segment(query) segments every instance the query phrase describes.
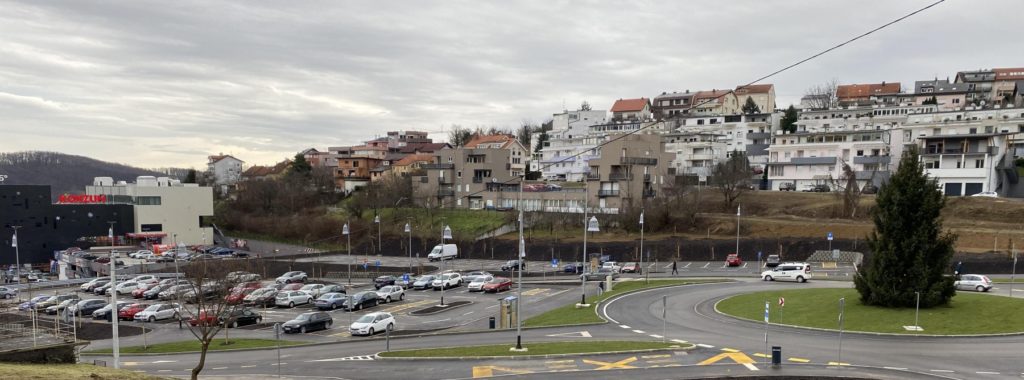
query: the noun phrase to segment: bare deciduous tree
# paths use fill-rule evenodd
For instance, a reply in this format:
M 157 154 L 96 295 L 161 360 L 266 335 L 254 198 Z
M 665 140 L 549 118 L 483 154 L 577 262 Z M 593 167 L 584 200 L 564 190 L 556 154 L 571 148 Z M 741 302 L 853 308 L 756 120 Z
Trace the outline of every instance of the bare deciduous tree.
M 731 209 L 736 199 L 746 191 L 749 190 L 751 175 L 751 171 L 749 162 L 745 154 L 739 151 L 733 151 L 731 156 L 726 162 L 720 162 L 715 166 L 711 180 L 712 184 L 719 189 L 723 196 L 726 209 Z
M 828 109 L 838 106 L 838 101 L 837 92 L 839 84 L 838 80 L 834 78 L 825 82 L 813 86 L 807 89 L 804 96 L 801 100 L 806 102 L 814 109 Z
M 184 318 L 193 317 L 198 321 L 194 326 L 190 323 L 184 323 L 200 344 L 200 357 L 198 362 L 191 372 L 191 379 L 196 380 L 204 367 L 207 353 L 210 345 L 221 331 L 232 322 L 228 318 L 236 305 L 229 302 L 227 297 L 231 292 L 232 288 L 242 279 L 238 277 L 230 278 L 228 274 L 235 271 L 247 270 L 251 272 L 251 260 L 213 260 L 207 259 L 193 262 L 184 268 L 184 278 L 191 282 L 190 290 L 179 293 L 178 297 L 181 308 L 180 316 Z

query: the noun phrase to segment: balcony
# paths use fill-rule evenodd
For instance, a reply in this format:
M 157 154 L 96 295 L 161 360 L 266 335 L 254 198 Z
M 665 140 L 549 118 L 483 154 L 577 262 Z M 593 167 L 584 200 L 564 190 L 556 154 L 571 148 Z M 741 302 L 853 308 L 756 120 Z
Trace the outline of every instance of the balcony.
M 789 163 L 795 165 L 823 165 L 821 164 L 834 165 L 836 162 L 836 157 L 793 157 Z
M 629 181 L 627 180 L 632 180 L 632 176 L 631 173 L 623 173 L 619 172 L 621 173 L 611 173 L 609 176 L 609 180 L 614 181 L 624 180 Z
M 766 139 L 771 137 L 771 133 L 767 132 L 756 132 L 752 133 L 748 133 L 746 136 L 747 139 Z
M 472 183 L 482 183 L 484 182 L 484 178 L 482 177 L 473 177 L 472 179 Z
M 599 190 L 598 193 L 598 197 L 618 197 L 620 192 L 619 190 Z
M 599 181 L 600 179 L 600 173 L 592 173 L 592 172 L 586 174 L 586 179 L 589 181 Z
M 624 165 L 657 165 L 658 161 L 656 158 L 640 157 L 625 157 L 620 157 L 620 163 Z
M 454 164 L 450 163 L 436 163 L 432 164 L 421 164 L 420 167 L 426 170 L 447 170 L 454 169 Z
M 651 174 L 643 174 L 643 181 L 646 182 L 651 182 Z
M 644 199 L 645 198 L 653 198 L 656 196 L 656 192 L 655 190 L 647 189 L 648 190 L 644 190 L 642 195 Z
M 453 189 L 439 189 L 437 195 L 439 197 L 450 197 L 455 195 L 455 193 Z
M 858 156 L 853 158 L 853 164 L 889 164 L 891 160 L 891 156 Z

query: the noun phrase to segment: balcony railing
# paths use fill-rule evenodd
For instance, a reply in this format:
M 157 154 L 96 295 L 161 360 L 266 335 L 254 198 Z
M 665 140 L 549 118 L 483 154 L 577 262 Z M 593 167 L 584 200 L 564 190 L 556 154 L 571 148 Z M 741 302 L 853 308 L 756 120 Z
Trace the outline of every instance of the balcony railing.
M 439 189 L 437 195 L 438 193 L 438 197 L 447 197 L 454 196 L 455 193 L 453 189 Z
M 650 182 L 651 180 L 651 174 L 643 174 L 643 181 L 646 182 Z
M 611 173 L 609 176 L 609 180 L 615 181 L 618 180 L 632 180 L 632 176 L 631 173 Z
M 596 181 L 600 180 L 600 173 L 587 173 L 586 175 L 586 179 L 589 181 Z
M 618 197 L 620 192 L 619 190 L 599 190 L 598 193 L 598 197 Z
M 642 195 L 643 195 L 644 198 L 654 198 L 656 195 L 656 191 L 654 190 L 644 190 Z
M 656 158 L 640 157 L 625 157 L 620 157 L 620 163 L 624 165 L 657 165 L 658 160 Z
M 422 169 L 431 170 L 439 170 L 454 169 L 454 164 L 450 163 L 433 163 L 431 164 L 422 164 L 421 167 Z
M 484 179 L 485 178 L 479 177 L 473 177 L 472 180 L 473 183 L 483 183 Z

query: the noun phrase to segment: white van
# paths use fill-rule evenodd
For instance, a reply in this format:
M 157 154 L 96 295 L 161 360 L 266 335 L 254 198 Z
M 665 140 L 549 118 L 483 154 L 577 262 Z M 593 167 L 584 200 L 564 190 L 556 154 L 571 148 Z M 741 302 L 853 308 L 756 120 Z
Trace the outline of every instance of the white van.
M 441 245 L 436 245 L 433 249 L 427 256 L 429 261 L 435 261 L 453 259 L 457 258 L 458 250 L 456 244 L 445 244 Z
M 772 281 L 779 280 L 788 281 L 805 282 L 812 278 L 811 267 L 809 263 L 782 263 L 772 269 L 762 272 L 761 276 L 764 281 Z

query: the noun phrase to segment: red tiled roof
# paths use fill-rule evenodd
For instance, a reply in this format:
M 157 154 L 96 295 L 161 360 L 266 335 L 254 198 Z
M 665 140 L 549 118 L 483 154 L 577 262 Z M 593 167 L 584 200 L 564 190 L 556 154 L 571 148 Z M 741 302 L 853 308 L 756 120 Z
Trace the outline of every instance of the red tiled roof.
M 228 157 L 233 158 L 239 161 L 242 161 L 230 155 L 210 155 L 212 156 L 208 156 L 209 163 L 215 163 L 220 161 Z
M 884 83 L 870 84 L 861 84 L 841 85 L 837 87 L 837 96 L 839 99 L 858 98 L 865 98 L 872 95 L 895 94 L 900 92 L 901 87 L 899 82 L 882 82 Z
M 649 103 L 648 98 L 637 98 L 635 99 L 620 99 L 615 102 L 612 107 L 610 112 L 633 112 L 642 111 Z
M 755 85 L 741 86 L 737 86 L 734 93 L 741 94 L 764 93 L 770 93 L 774 87 L 773 84 L 753 84 Z
M 992 70 L 995 74 L 995 80 L 1019 80 L 1024 79 L 1024 68 L 997 68 Z
M 272 166 L 253 166 L 245 170 L 242 174 L 243 177 L 262 177 L 270 175 L 275 175 L 283 173 L 290 165 L 290 160 L 286 160 Z
M 432 163 L 434 156 L 429 154 L 411 154 L 392 164 L 392 166 L 406 166 L 411 165 L 416 162 Z

